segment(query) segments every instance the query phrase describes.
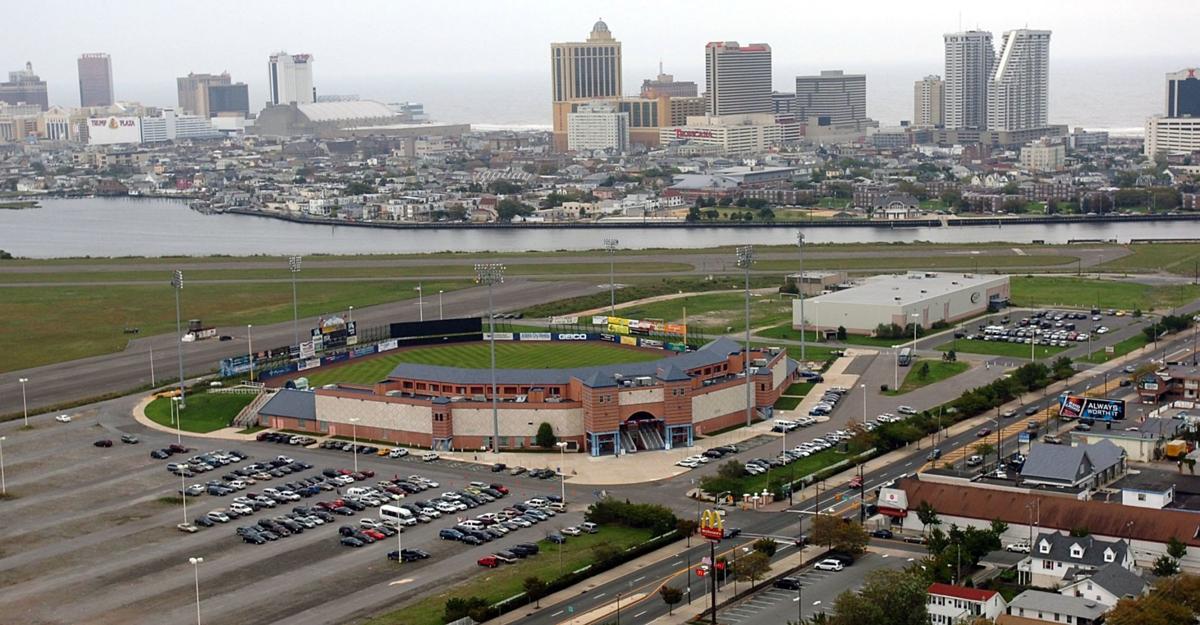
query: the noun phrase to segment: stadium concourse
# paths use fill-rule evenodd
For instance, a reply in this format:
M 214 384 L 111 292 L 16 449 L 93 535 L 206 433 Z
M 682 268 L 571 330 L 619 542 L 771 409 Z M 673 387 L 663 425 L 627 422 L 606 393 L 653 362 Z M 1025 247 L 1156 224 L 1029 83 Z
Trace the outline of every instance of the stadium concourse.
M 385 379 L 372 385 L 328 384 L 314 390 L 281 389 L 257 411 L 260 426 L 334 436 L 348 436 L 444 451 L 489 449 L 518 450 L 534 447 L 538 429 L 548 423 L 558 440 L 567 443 L 569 451 L 581 451 L 596 457 L 691 446 L 695 436 L 716 432 L 745 422 L 748 408 L 743 346 L 729 339 L 718 339 L 695 350 L 651 361 L 560 369 L 497 369 L 495 373 L 498 422 L 493 421 L 492 370 L 409 363 L 398 364 Z M 774 402 L 797 375 L 798 364 L 777 348 L 753 348 L 750 353 L 751 401 L 756 418 L 769 418 Z

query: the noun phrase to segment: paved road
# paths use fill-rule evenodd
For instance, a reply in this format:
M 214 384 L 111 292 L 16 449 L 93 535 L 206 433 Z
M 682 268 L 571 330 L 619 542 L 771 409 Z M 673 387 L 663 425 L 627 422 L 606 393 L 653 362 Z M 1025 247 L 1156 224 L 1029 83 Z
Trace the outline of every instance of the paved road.
M 160 335 L 132 340 L 123 352 L 0 374 L 0 414 L 18 413 L 22 410 L 20 378 L 27 378 L 27 398 L 30 409 L 137 388 L 150 383 L 150 355 L 153 350 L 155 372 L 158 380 L 177 377 L 178 366 L 175 335 Z M 603 284 L 574 281 L 529 281 L 514 279 L 494 287 L 494 306 L 497 311 L 517 310 L 534 304 L 589 294 L 603 288 Z M 215 370 L 220 359 L 244 354 L 246 349 L 246 326 L 218 327 L 219 333 L 233 336 L 235 340 L 224 342 L 208 340 L 183 345 L 185 376 L 189 378 Z M 354 319 L 365 327 L 418 319 L 418 301 L 411 299 L 354 310 Z M 487 315 L 487 292 L 485 288 L 471 288 L 443 294 L 443 311 L 446 317 Z M 253 343 L 260 348 L 292 344 L 293 323 L 284 322 L 253 328 Z M 426 319 L 437 318 L 437 303 L 426 297 L 424 312 Z M 300 319 L 299 327 L 301 338 L 316 322 L 316 318 Z

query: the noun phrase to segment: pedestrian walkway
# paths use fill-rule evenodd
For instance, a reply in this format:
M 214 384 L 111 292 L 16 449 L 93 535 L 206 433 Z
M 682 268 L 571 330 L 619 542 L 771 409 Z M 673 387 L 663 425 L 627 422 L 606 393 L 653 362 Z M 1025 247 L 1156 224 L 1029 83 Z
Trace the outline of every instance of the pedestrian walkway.
M 154 395 L 147 395 L 133 408 L 132 415 L 136 422 L 148 428 L 175 435 L 178 431 L 174 428 L 154 422 L 145 414 L 145 408 L 158 396 Z M 242 427 L 228 427 L 204 433 L 199 432 L 183 431 L 190 437 L 194 437 L 243 441 L 254 440 L 256 435 L 252 433 L 246 434 L 241 433 Z

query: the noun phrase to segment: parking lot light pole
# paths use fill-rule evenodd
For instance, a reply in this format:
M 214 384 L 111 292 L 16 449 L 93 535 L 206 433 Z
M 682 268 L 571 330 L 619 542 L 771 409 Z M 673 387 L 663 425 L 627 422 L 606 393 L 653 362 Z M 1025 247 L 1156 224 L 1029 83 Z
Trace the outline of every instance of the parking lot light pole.
M 349 419 L 352 426 L 352 438 L 354 450 L 353 452 L 354 456 L 354 472 L 358 474 L 358 457 L 359 453 L 357 447 L 357 436 L 356 429 L 359 418 L 357 417 L 353 417 Z
M 604 241 L 604 247 L 610 258 L 610 315 L 615 315 L 615 255 L 619 241 L 614 238 L 606 238 Z
M 750 368 L 751 363 L 750 348 L 750 268 L 754 261 L 754 251 L 752 245 L 737 247 L 737 265 L 744 269 L 745 323 L 744 372 L 746 379 L 746 425 L 751 426 L 754 405 L 752 400 L 753 380 Z
M 797 240 L 799 251 L 799 296 L 801 341 L 800 345 L 801 351 L 801 363 L 806 365 L 806 320 L 804 312 L 805 286 L 803 263 L 803 256 L 805 237 L 803 232 L 797 232 Z
M 193 565 L 194 571 L 194 577 L 196 605 L 196 619 L 197 625 L 201 625 L 199 584 L 198 571 L 199 564 L 205 560 L 201 557 L 191 557 L 188 561 Z
M 296 281 L 296 276 L 300 271 L 301 267 L 302 257 L 298 255 L 289 256 L 288 262 L 292 280 L 293 302 L 293 344 L 299 346 L 298 323 L 298 303 Z
M 174 270 L 171 284 L 174 289 L 175 295 L 177 342 L 178 361 L 179 373 L 179 397 L 186 407 L 185 388 L 182 348 L 183 342 L 183 335 L 181 325 L 180 300 L 180 292 L 183 287 L 183 273 L 179 270 Z
M 894 358 L 894 377 L 893 392 L 897 392 L 899 388 L 898 375 L 898 361 L 899 345 L 894 345 L 892 346 Z
M 254 368 L 254 364 L 252 344 L 252 338 L 251 334 L 252 330 L 252 324 L 247 324 L 247 337 L 248 355 L 249 367 L 248 378 L 251 383 L 253 382 Z
M 29 427 L 26 395 L 26 384 L 30 379 L 22 377 L 18 380 L 21 385 L 24 420 L 24 426 Z
M 348 314 L 347 321 L 352 323 L 353 319 L 353 311 L 354 307 L 355 306 L 352 305 L 348 306 Z
M 186 479 L 183 471 L 180 471 L 181 483 L 181 493 L 182 503 L 183 523 L 188 524 L 187 504 Z
M 174 422 L 176 426 L 177 436 L 177 444 L 182 446 L 181 439 L 181 402 L 180 398 L 176 397 L 171 399 L 171 404 L 174 414 Z
M 6 437 L 0 435 L 0 495 L 7 495 L 6 480 L 4 469 L 2 445 Z
M 492 393 L 491 401 L 493 421 L 492 452 L 499 453 L 498 391 L 496 377 L 495 337 L 493 302 L 493 284 L 502 283 L 505 267 L 502 263 L 476 263 L 475 268 L 477 283 L 486 284 L 488 292 L 489 343 L 490 357 L 490 369 Z
M 565 450 L 567 446 L 567 442 L 563 441 L 559 441 L 554 444 L 560 449 L 560 465 L 559 469 L 560 479 L 560 484 L 561 492 L 560 497 L 564 506 L 566 505 L 565 498 Z
M 442 300 L 443 290 L 438 290 L 438 301 L 439 321 L 444 319 L 443 313 L 443 309 Z
M 863 394 L 863 403 L 862 422 L 865 428 L 867 420 L 867 395 L 866 388 L 865 384 L 860 384 L 860 388 Z
M 419 321 L 423 322 L 423 289 L 421 284 L 419 283 L 415 289 L 418 293 L 418 297 Z

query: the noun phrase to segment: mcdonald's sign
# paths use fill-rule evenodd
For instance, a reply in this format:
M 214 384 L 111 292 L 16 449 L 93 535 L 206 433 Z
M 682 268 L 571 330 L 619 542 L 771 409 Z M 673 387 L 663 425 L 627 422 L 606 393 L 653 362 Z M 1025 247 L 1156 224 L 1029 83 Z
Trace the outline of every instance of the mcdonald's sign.
M 706 538 L 713 540 L 721 540 L 724 536 L 724 521 L 722 516 L 715 510 L 710 509 L 702 512 L 700 519 L 700 534 Z

